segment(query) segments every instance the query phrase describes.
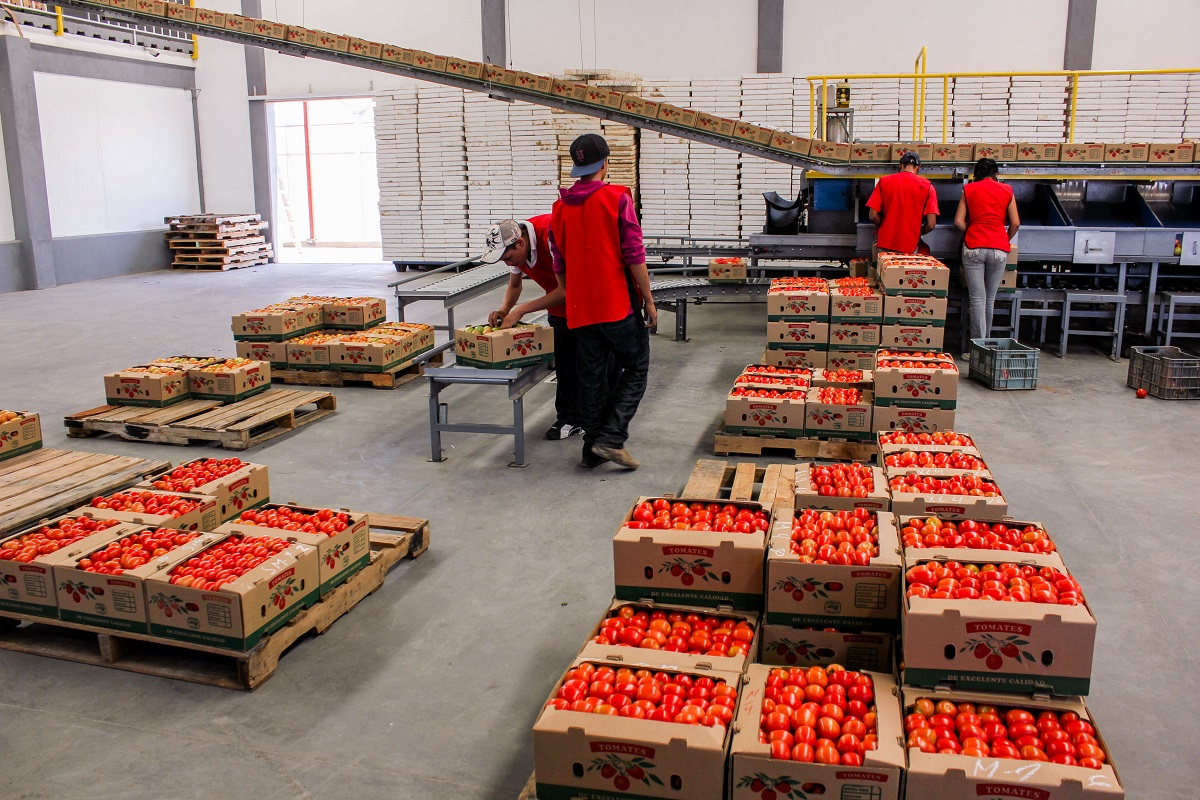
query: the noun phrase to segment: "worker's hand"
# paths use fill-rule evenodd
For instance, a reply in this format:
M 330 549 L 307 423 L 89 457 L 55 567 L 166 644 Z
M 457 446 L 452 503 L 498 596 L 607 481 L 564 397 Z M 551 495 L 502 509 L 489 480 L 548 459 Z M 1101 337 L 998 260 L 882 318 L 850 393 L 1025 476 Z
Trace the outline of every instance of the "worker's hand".
M 645 304 L 644 310 L 645 322 L 646 327 L 652 329 L 656 327 L 658 318 L 658 312 L 655 303 L 651 300 Z
M 501 309 L 490 313 L 488 319 L 488 324 L 493 327 L 499 327 L 503 319 L 509 314 L 510 309 Z
M 520 321 L 524 314 L 517 309 L 514 309 L 503 316 L 500 327 L 505 328 L 509 328 L 513 327 Z

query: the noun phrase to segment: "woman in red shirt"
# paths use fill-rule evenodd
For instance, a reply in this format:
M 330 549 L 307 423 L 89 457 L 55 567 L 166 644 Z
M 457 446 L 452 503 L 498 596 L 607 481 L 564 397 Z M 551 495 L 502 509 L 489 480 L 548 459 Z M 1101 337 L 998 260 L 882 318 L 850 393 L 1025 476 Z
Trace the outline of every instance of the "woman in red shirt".
M 1020 223 L 1012 188 L 996 180 L 998 168 L 994 160 L 982 157 L 975 165 L 973 181 L 965 185 L 955 216 L 955 226 L 965 234 L 962 256 L 962 265 L 969 294 L 970 310 L 970 335 L 973 340 L 990 336 L 995 298 L 1005 270 L 1012 237 L 1017 233 Z M 968 354 L 963 354 L 963 360 L 968 360 Z

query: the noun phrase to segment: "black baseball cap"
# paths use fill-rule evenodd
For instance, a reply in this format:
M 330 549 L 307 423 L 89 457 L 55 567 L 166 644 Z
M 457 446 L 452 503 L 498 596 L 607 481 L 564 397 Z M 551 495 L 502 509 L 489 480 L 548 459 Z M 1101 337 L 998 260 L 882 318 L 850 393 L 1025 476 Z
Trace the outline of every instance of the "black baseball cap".
M 900 166 L 911 164 L 918 166 L 921 166 L 921 161 L 917 152 L 912 150 L 908 150 L 901 155 L 899 162 Z
M 576 138 L 571 144 L 570 153 L 574 166 L 570 173 L 570 177 L 581 177 L 591 175 L 599 171 L 603 166 L 610 153 L 606 140 L 600 135 L 593 133 L 587 133 Z

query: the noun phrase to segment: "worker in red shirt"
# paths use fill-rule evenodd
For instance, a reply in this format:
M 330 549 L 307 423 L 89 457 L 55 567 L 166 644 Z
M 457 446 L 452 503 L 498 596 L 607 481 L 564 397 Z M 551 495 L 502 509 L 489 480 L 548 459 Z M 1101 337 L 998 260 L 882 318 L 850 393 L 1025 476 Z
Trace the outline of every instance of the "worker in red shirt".
M 627 469 L 636 469 L 640 464 L 625 448 L 629 426 L 647 386 L 650 350 L 649 331 L 657 322 L 657 310 L 651 294 L 641 227 L 636 215 L 629 188 L 605 183 L 609 150 L 606 140 L 596 134 L 583 134 L 572 143 L 570 153 L 574 166 L 570 175 L 579 179 L 573 186 L 560 190 L 560 198 L 553 206 L 549 238 L 559 288 L 540 299 L 515 307 L 503 321 L 504 326 L 514 324 L 521 315 L 565 301 L 568 327 L 577 334 L 578 362 L 585 433 L 581 465 L 591 469 L 608 460 Z M 606 379 L 610 358 L 622 371 L 614 391 Z
M 990 337 L 996 295 L 1005 272 L 1012 239 L 1020 228 L 1020 219 L 1012 188 L 998 181 L 998 164 L 991 158 L 980 158 L 976 164 L 973 181 L 966 184 L 955 215 L 955 226 L 964 233 L 962 265 L 969 296 L 970 322 L 970 339 Z M 969 353 L 965 353 L 962 360 L 969 361 Z
M 908 151 L 900 157 L 898 172 L 880 179 L 867 203 L 870 220 L 878 227 L 877 242 L 878 249 L 909 254 L 916 252 L 921 244 L 921 236 L 935 228 L 938 211 L 936 194 L 930 181 L 919 176 L 921 161 L 916 152 Z
M 509 267 L 510 273 L 501 308 L 491 313 L 488 319 L 490 325 L 499 327 L 517 304 L 522 292 L 524 277 L 528 276 L 547 293 L 557 290 L 558 282 L 553 270 L 553 258 L 550 251 L 549 232 L 550 214 L 543 214 L 521 221 L 503 220 L 489 227 L 486 243 L 487 250 L 479 260 L 487 264 L 502 262 Z M 577 357 L 577 344 L 575 335 L 567 326 L 565 305 L 561 303 L 547 307 L 549 325 L 553 328 L 556 378 L 556 421 L 545 434 L 547 440 L 561 440 L 583 433 Z

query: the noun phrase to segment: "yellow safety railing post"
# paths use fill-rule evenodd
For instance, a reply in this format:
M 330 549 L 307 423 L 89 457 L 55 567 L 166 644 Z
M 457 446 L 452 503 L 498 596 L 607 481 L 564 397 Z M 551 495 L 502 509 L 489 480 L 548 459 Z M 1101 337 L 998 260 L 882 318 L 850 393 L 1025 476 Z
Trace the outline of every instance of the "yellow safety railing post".
M 192 49 L 191 60 L 198 60 L 199 56 L 198 49 L 198 36 L 194 34 L 191 37 Z M 189 7 L 195 7 L 195 0 L 188 0 Z
M 809 117 L 808 138 L 814 138 L 815 130 L 815 85 L 812 81 L 808 81 L 809 95 Z
M 923 141 L 925 136 L 925 106 L 927 79 L 922 77 L 921 82 L 919 124 L 919 133 L 917 141 Z M 925 47 L 923 47 L 921 52 L 922 66 L 921 71 L 923 77 L 927 71 L 927 56 Z
M 916 117 L 919 98 L 919 77 L 921 57 L 920 52 L 914 62 L 913 75 L 913 89 L 912 112 L 912 134 L 911 139 L 915 141 L 917 137 L 917 124 Z M 923 46 L 922 52 L 925 50 Z
M 943 91 L 942 114 L 942 133 L 941 142 L 948 142 L 948 105 L 949 83 L 949 78 L 943 75 Z
M 827 132 L 827 81 L 823 79 L 821 83 L 821 140 L 826 140 Z
M 56 23 L 55 34 L 57 36 L 63 36 L 65 31 L 63 13 L 60 6 L 55 6 Z
M 1071 76 L 1070 103 L 1067 140 L 1068 143 L 1074 143 L 1077 104 L 1079 84 L 1079 72 L 1074 72 Z

